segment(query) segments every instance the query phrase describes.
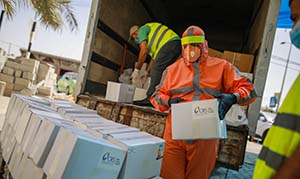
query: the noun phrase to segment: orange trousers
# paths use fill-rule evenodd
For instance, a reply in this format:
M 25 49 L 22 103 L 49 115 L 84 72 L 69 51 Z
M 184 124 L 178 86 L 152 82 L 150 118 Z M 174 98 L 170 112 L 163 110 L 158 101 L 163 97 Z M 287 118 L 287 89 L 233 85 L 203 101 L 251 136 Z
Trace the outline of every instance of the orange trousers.
M 164 179 L 207 179 L 210 175 L 214 167 L 216 159 L 218 147 L 218 140 L 194 140 L 190 145 L 186 141 L 180 140 L 176 140 L 166 139 L 165 149 L 161 171 L 161 177 Z

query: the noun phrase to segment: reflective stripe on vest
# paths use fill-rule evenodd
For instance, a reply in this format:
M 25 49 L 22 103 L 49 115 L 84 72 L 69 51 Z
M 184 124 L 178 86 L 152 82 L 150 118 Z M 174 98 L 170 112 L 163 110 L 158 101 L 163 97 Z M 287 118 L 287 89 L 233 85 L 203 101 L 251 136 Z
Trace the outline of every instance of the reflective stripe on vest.
M 148 36 L 147 51 L 150 56 L 154 59 L 156 58 L 159 51 L 165 43 L 166 44 L 169 40 L 173 39 L 178 36 L 177 34 L 167 27 L 159 23 L 148 23 L 144 25 L 146 25 L 150 27 L 150 32 Z
M 273 177 L 286 159 L 286 158 L 290 157 L 300 142 L 300 104 L 297 99 L 300 91 L 300 75 L 299 75 L 290 90 L 283 103 L 280 108 L 279 112 L 272 127 L 270 128 L 268 133 L 263 144 L 263 147 L 261 151 L 257 160 L 254 172 L 253 179 L 264 178 L 269 178 Z

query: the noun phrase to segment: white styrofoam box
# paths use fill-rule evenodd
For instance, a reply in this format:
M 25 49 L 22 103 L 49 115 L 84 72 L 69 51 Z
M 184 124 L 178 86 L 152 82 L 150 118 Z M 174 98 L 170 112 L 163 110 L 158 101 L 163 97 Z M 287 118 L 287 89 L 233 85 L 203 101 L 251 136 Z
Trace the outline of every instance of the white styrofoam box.
M 22 149 L 20 145 L 16 144 L 14 149 L 12 153 L 11 159 L 8 165 L 8 168 L 13 178 L 16 178 L 17 172 L 19 168 L 19 165 L 21 161 L 23 154 L 23 153 Z
M 182 103 L 172 104 L 171 108 L 172 116 L 172 138 L 175 140 L 183 140 L 204 139 L 208 139 L 227 138 L 226 125 L 225 120 L 220 120 L 218 113 L 218 99 L 211 99 L 209 100 L 202 100 Z
M 98 118 L 98 115 L 96 114 L 91 114 L 93 113 L 89 114 L 80 114 L 72 113 L 68 113 L 64 115 L 64 118 L 71 120 L 77 121 L 77 118 L 88 118 L 86 119 L 91 118 Z
M 0 81 L 3 81 L 9 83 L 14 83 L 15 77 L 13 76 L 1 73 L 0 74 Z
M 132 132 L 128 133 L 111 134 L 108 138 L 108 140 L 117 145 L 123 148 L 127 151 L 127 155 L 120 174 L 119 179 L 132 179 L 149 178 L 155 176 L 159 176 L 160 172 L 162 161 L 164 151 L 165 141 L 159 138 L 144 132 Z
M 119 102 L 123 102 L 132 103 L 134 95 L 135 87 L 131 85 L 118 83 L 109 81 L 108 82 L 107 84 L 106 95 L 105 99 L 110 101 Z
M 43 118 L 40 117 L 36 115 L 32 115 L 30 120 L 26 131 L 24 135 L 24 139 L 22 140 L 22 144 L 21 144 L 23 152 L 27 157 L 30 154 L 32 145 L 37 133 Z
M 148 178 L 151 179 L 164 179 L 159 176 L 155 176 L 157 177 Z
M 21 144 L 25 131 L 27 127 L 32 114 L 32 112 L 29 107 L 24 107 L 24 108 L 20 113 L 17 120 L 15 127 L 14 125 L 15 137 L 16 139 L 18 144 Z
M 13 76 L 15 71 L 13 68 L 8 67 L 4 67 L 2 70 L 3 73 L 9 75 Z
M 142 88 L 135 88 L 135 91 L 133 101 L 140 100 L 142 100 L 146 98 L 147 96 L 147 90 Z
M 27 79 L 33 81 L 36 79 L 36 74 L 31 72 L 23 72 L 22 77 L 22 78 Z
M 16 78 L 15 80 L 15 84 L 27 86 L 25 87 L 31 87 L 32 85 L 32 81 L 27 79 L 20 78 Z
M 33 161 L 35 165 L 37 165 L 39 167 L 43 167 L 49 153 L 54 142 L 60 127 L 51 121 L 45 120 L 43 120 L 38 131 L 34 140 L 32 146 L 29 156 Z
M 30 179 L 28 178 L 33 179 L 45 179 L 46 177 L 42 169 L 34 165 L 34 164 L 32 160 L 27 157 L 29 156 L 23 155 L 18 169 L 16 173 L 16 178 L 14 179 Z
M 5 114 L 7 110 L 9 103 L 10 99 L 9 97 L 1 96 L 0 97 L 0 102 L 1 100 L 0 107 L 0 132 L 2 131 L 5 121 L 5 116 L 6 116 Z
M 248 73 L 240 72 L 241 74 L 247 78 L 252 82 L 253 80 L 253 74 L 252 73 Z
M 14 76 L 17 77 L 21 77 L 22 75 L 22 71 L 20 70 L 16 70 Z
M 11 157 L 11 155 L 13 150 L 16 144 L 16 141 L 14 137 L 14 132 L 12 128 L 12 127 L 9 126 L 6 134 L 2 144 L 1 145 L 3 150 L 2 153 L 3 159 L 5 160 L 8 165 Z
M 96 139 L 90 136 L 80 134 L 72 132 L 66 129 L 61 128 L 45 164 L 43 168 L 45 172 L 49 178 L 60 178 L 65 179 L 70 178 L 75 179 L 90 178 L 117 179 L 123 163 L 126 153 L 126 152 L 119 147 L 99 138 Z
M 72 113 L 79 114 L 77 113 L 86 114 L 97 114 L 97 111 L 83 108 L 75 109 L 77 108 L 59 108 L 58 110 L 58 114 L 59 113 L 63 115 L 66 115 L 70 113 Z

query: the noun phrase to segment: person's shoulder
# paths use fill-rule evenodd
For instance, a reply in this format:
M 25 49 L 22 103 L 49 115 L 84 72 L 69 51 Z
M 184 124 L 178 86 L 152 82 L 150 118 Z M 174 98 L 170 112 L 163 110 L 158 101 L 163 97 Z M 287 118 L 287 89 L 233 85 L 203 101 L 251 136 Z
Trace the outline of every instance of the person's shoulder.
M 182 67 L 183 65 L 186 66 L 186 65 L 183 58 L 182 57 L 178 59 L 174 62 L 174 63 L 167 67 L 167 69 L 171 71 L 175 71 L 179 69 L 178 68 Z

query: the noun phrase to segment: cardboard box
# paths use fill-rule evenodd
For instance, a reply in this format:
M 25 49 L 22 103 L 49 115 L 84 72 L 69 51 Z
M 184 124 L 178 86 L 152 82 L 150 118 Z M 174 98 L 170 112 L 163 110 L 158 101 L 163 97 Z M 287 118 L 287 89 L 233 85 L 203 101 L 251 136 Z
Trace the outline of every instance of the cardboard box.
M 147 90 L 142 88 L 135 88 L 134 96 L 133 101 L 140 100 L 142 100 L 146 98 L 147 96 Z
M 13 68 L 8 67 L 4 67 L 2 70 L 3 73 L 9 75 L 13 76 L 15 71 Z
M 126 152 L 119 147 L 108 142 L 102 139 L 98 139 L 82 134 L 75 133 L 65 129 L 61 128 L 45 164 L 43 169 L 49 178 L 69 178 L 76 179 L 91 178 L 93 175 L 93 178 L 113 179 L 117 179 L 123 163 L 126 153 Z
M 223 52 L 222 52 L 209 48 L 208 51 L 208 55 L 214 57 L 220 58 L 223 59 L 224 58 L 223 55 L 224 55 Z
M 231 63 L 239 69 L 239 71 L 243 72 L 250 73 L 252 68 L 254 57 L 253 55 L 240 53 L 228 51 L 224 51 L 224 59 L 225 59 Z
M 211 99 L 209 100 L 204 100 L 188 102 L 184 103 L 172 104 L 171 109 L 172 107 L 172 138 L 175 140 L 185 140 L 204 139 L 208 139 L 227 138 L 226 127 L 225 120 L 219 120 L 218 111 L 218 103 L 217 99 Z
M 134 95 L 135 89 L 135 87 L 131 85 L 118 83 L 114 82 L 108 81 L 107 86 L 106 95 L 105 99 L 110 101 L 119 102 L 123 102 L 132 103 Z
M 16 78 L 15 83 L 17 85 L 22 85 L 27 87 L 31 87 L 32 86 L 32 82 L 30 80 L 21 78 Z
M 25 71 L 24 73 L 23 71 L 22 78 L 27 79 L 33 81 L 36 79 L 36 74 L 35 73 L 27 72 Z
M 22 75 L 22 71 L 18 70 L 16 70 L 14 75 L 15 77 L 19 77 L 19 79 Z
M 121 179 L 131 179 L 150 178 L 154 176 L 159 176 L 160 172 L 164 150 L 165 145 L 165 141 L 160 138 L 156 137 L 144 132 L 132 132 L 126 133 L 113 134 L 107 139 L 115 144 L 120 146 L 127 151 L 127 155 L 119 177 Z
M 1 73 L 0 74 L 0 81 L 3 81 L 9 83 L 14 83 L 15 77 L 13 76 Z

